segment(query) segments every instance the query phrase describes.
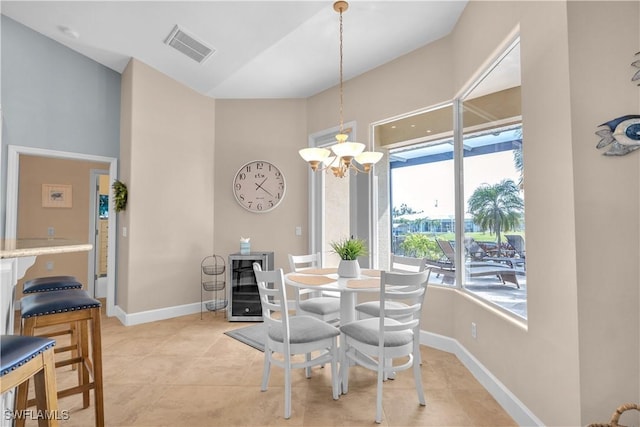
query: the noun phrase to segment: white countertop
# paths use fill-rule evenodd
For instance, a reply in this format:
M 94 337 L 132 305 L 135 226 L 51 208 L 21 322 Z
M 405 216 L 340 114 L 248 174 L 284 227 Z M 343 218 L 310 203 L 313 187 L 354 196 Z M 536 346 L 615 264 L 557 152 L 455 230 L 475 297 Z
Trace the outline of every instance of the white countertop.
M 48 254 L 53 254 L 75 252 L 89 251 L 93 248 L 92 244 L 61 238 L 25 238 L 23 239 L 9 239 L 0 241 L 0 259 L 11 258 L 15 258 Z

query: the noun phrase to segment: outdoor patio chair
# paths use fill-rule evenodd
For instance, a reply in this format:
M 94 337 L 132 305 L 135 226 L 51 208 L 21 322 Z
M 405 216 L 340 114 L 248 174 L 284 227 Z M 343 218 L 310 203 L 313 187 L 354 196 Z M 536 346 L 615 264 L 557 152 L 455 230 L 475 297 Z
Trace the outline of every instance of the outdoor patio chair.
M 464 244 L 466 252 L 472 261 L 496 262 L 506 264 L 513 268 L 524 264 L 524 260 L 519 258 L 504 256 L 499 256 L 493 255 L 488 252 L 476 241 L 471 237 L 464 237 Z
M 524 274 L 524 272 L 515 269 L 507 265 L 495 262 L 475 261 L 465 263 L 465 273 L 470 277 L 497 276 L 504 285 L 507 281 L 514 284 L 520 288 L 517 278 L 517 274 Z M 447 263 L 434 263 L 427 261 L 427 263 L 433 273 L 439 274 L 443 274 L 443 284 L 453 284 L 455 280 L 455 274 L 456 270 L 455 263 L 456 256 L 454 246 L 448 241 L 435 239 L 448 261 Z
M 520 256 L 520 258 L 525 259 L 525 243 L 524 238 L 520 235 L 505 235 L 510 246 L 515 250 L 516 254 Z

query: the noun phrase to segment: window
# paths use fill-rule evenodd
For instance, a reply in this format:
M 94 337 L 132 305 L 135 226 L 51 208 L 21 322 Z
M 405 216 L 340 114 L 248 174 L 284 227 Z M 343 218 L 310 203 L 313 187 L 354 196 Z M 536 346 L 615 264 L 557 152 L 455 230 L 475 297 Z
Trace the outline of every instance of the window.
M 523 137 L 521 114 L 519 42 L 514 41 L 477 83 L 459 101 L 461 141 L 454 141 L 454 110 L 451 104 L 376 126 L 376 135 L 389 150 L 389 177 L 391 222 L 390 249 L 392 253 L 428 258 L 429 263 L 450 274 L 432 274 L 432 281 L 447 286 L 456 286 L 517 316 L 526 318 L 526 260 L 523 245 L 525 238 L 523 179 L 524 175 L 522 151 Z M 456 189 L 456 173 L 461 177 Z M 463 280 L 456 284 L 456 277 Z

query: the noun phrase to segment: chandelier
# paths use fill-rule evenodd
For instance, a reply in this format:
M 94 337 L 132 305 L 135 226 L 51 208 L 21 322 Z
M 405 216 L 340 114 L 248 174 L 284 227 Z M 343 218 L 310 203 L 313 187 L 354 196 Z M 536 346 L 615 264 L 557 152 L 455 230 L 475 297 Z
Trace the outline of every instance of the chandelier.
M 339 133 L 335 136 L 337 143 L 331 146 L 330 149 L 315 147 L 298 150 L 300 155 L 310 166 L 313 171 L 322 170 L 332 171 L 334 176 L 342 178 L 349 174 L 350 169 L 356 172 L 368 173 L 373 165 L 381 159 L 383 154 L 379 152 L 369 151 L 364 151 L 365 144 L 354 142 L 348 142 L 348 135 L 344 132 L 343 123 L 343 14 L 348 8 L 348 3 L 345 1 L 336 1 L 333 5 L 334 10 L 339 13 L 340 69 L 339 67 L 340 77 L 339 90 L 340 102 L 339 119 L 340 117 Z

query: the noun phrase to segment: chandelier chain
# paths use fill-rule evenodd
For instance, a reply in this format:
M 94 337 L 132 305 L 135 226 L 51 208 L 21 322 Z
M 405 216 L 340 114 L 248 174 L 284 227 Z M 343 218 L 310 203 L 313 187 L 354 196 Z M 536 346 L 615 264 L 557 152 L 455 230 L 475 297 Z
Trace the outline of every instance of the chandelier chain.
M 341 7 L 339 14 L 339 26 L 340 24 L 339 33 L 339 66 L 340 84 L 339 88 L 340 102 L 340 108 L 339 112 L 340 114 L 339 131 L 341 135 L 343 132 L 343 12 Z
M 312 171 L 332 171 L 334 176 L 341 178 L 348 176 L 350 171 L 366 173 L 370 172 L 372 166 L 379 161 L 383 154 L 378 152 L 365 151 L 365 144 L 347 141 L 349 136 L 344 133 L 344 112 L 343 53 L 343 12 L 348 9 L 348 1 L 338 0 L 333 5 L 333 9 L 339 13 L 339 107 L 339 133 L 335 135 L 337 142 L 328 149 L 315 147 L 303 149 L 299 151 L 302 158 L 309 163 Z

